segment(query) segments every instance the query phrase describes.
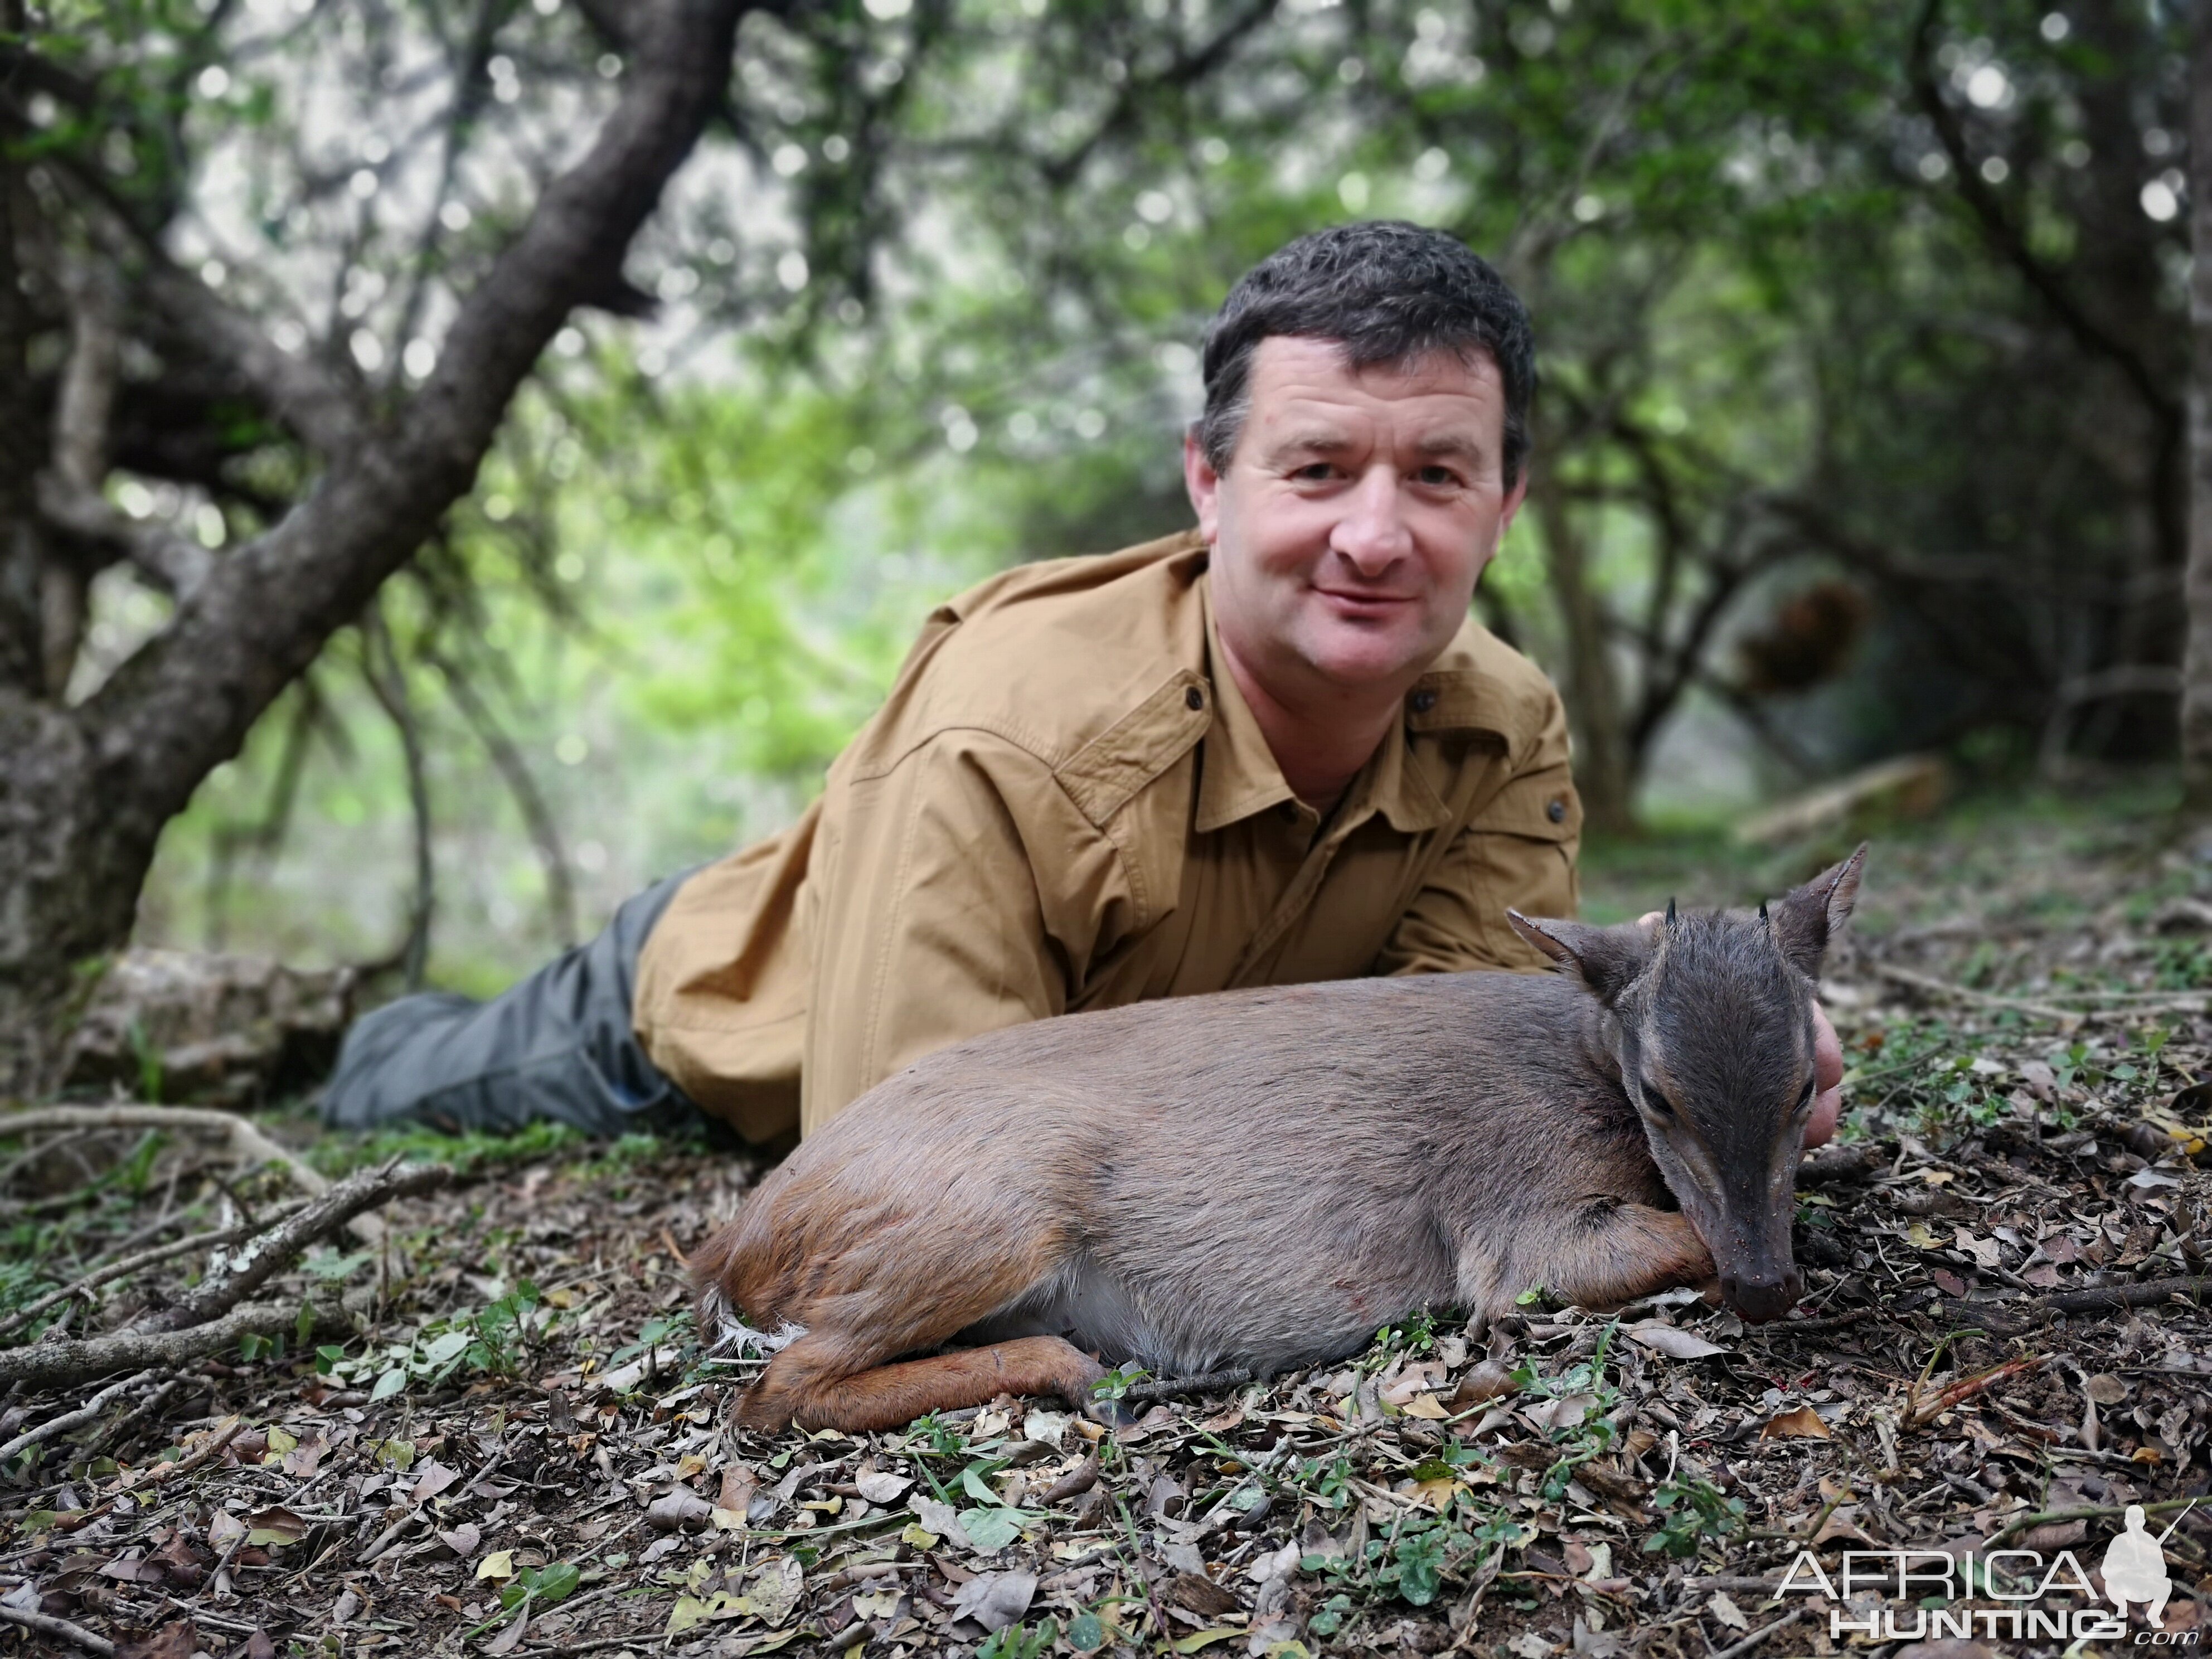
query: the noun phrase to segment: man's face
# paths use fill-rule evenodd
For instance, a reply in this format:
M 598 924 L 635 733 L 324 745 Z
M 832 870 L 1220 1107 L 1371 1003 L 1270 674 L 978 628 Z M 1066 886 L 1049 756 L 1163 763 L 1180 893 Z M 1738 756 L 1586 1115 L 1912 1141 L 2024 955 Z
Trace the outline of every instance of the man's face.
M 1486 353 L 1468 364 L 1445 352 L 1403 368 L 1349 369 L 1336 343 L 1298 337 L 1267 337 L 1255 349 L 1249 383 L 1249 410 L 1228 468 L 1217 475 L 1194 441 L 1186 441 L 1186 479 L 1204 538 L 1213 549 L 1211 578 L 1218 625 L 1227 648 L 1277 701 L 1292 705 L 1363 693 L 1401 695 L 1448 644 L 1466 617 L 1476 582 L 1518 508 L 1526 483 L 1503 485 L 1504 384 Z

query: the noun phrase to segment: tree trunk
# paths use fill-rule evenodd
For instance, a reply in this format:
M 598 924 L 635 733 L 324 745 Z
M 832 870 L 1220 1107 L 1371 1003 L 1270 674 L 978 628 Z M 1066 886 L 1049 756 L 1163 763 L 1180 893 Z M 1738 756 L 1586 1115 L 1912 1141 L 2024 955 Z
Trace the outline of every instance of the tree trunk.
M 384 410 L 361 407 L 350 388 L 282 349 L 191 275 L 156 263 L 145 284 L 149 299 L 216 353 L 316 452 L 324 469 L 314 490 L 264 535 L 210 563 L 179 592 L 173 620 L 80 706 L 67 708 L 46 695 L 38 639 L 38 562 L 31 561 L 27 622 L 0 591 L 0 1094 L 40 1092 L 54 1083 L 67 1024 L 106 956 L 128 942 L 139 891 L 161 830 L 215 767 L 237 755 L 257 718 L 409 558 L 473 480 L 514 395 L 572 308 L 617 287 L 627 247 L 724 93 L 744 0 L 664 0 L 629 8 L 624 91 L 586 155 L 546 186 L 527 223 L 459 307 L 434 369 L 418 391 Z M 0 364 L 0 579 L 13 576 L 21 549 L 39 552 L 27 447 L 40 434 L 10 417 L 21 382 L 22 306 L 10 255 L 1 252 Z
M 1568 683 L 1564 691 L 1577 743 L 1574 771 L 1587 824 L 1601 833 L 1618 836 L 1633 832 L 1631 792 L 1621 704 L 1614 677 L 1602 607 L 1589 580 L 1587 550 L 1558 485 L 1547 478 L 1535 483 L 1531 492 L 1546 545 L 1548 578 L 1568 641 Z
M 2189 154 L 2192 264 L 2190 284 L 2192 349 L 2189 403 L 2191 482 L 2185 594 L 2188 629 L 2184 668 L 2181 733 L 2187 806 L 2196 817 L 2212 817 L 2212 0 L 2197 0 L 2191 55 L 2191 106 Z

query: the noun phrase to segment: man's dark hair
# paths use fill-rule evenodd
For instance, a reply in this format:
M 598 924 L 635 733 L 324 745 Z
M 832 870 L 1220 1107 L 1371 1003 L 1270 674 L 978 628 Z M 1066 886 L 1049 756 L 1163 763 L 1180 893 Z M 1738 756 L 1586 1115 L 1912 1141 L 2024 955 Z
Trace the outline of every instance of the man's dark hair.
M 1206 404 L 1194 432 L 1214 470 L 1226 471 L 1249 410 L 1250 366 L 1260 341 L 1274 335 L 1339 341 L 1351 367 L 1408 366 L 1440 351 L 1468 362 L 1486 352 L 1499 372 L 1505 395 L 1502 468 L 1507 489 L 1517 481 L 1529 453 L 1528 409 L 1535 382 L 1533 331 L 1523 303 L 1492 266 L 1449 234 L 1401 222 L 1370 222 L 1334 227 L 1295 240 L 1254 267 L 1233 288 L 1207 331 L 1202 352 Z

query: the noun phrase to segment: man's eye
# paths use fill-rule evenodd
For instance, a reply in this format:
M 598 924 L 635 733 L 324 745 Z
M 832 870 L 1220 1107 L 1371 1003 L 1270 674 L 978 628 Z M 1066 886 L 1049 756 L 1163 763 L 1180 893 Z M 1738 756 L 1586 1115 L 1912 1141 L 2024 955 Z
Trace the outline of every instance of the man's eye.
M 1333 477 L 1335 470 L 1332 464 L 1325 462 L 1316 462 L 1307 464 L 1296 469 L 1291 475 L 1296 479 L 1307 482 L 1326 482 Z
M 1447 488 L 1457 486 L 1462 482 L 1459 475 L 1449 467 L 1431 465 L 1421 469 L 1416 475 L 1417 481 L 1425 486 L 1437 488 Z

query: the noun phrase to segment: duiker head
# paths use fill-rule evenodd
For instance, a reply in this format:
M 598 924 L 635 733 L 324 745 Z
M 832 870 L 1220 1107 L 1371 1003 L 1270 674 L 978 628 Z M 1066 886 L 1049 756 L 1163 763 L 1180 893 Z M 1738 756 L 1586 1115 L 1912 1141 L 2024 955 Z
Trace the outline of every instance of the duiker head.
M 1779 1318 L 1802 1293 L 1791 1249 L 1794 1177 L 1814 1094 L 1813 1004 L 1823 952 L 1852 912 L 1866 850 L 1865 846 L 1769 909 L 1677 914 L 1670 903 L 1664 923 L 1602 928 L 1509 915 L 1516 932 L 1596 995 L 1613 1016 L 1610 1029 L 1626 1090 L 1642 1116 L 1656 1163 L 1715 1260 L 1725 1304 L 1750 1321 Z

